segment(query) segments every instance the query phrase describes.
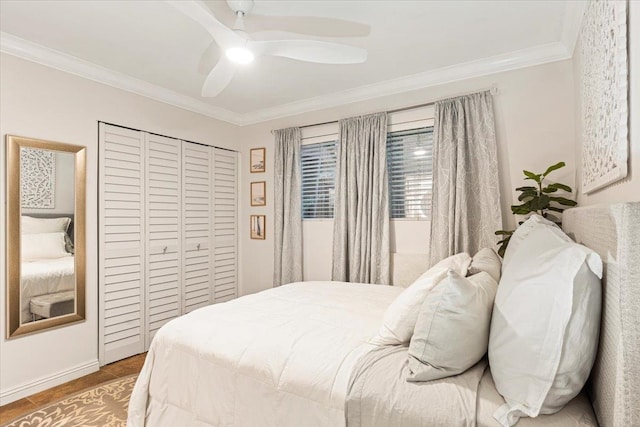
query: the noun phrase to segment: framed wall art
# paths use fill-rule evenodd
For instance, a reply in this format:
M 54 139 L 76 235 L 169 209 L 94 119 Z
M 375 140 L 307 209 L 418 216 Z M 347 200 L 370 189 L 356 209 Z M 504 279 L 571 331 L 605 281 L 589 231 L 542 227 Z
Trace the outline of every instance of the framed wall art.
M 582 145 L 582 180 L 584 193 L 588 194 L 626 177 L 628 173 L 628 160 L 629 156 L 628 139 L 628 62 L 627 21 L 628 5 L 626 1 L 603 0 L 590 2 L 585 13 L 581 34 L 581 55 L 583 60 L 581 90 L 583 126 Z
M 266 168 L 265 169 L 265 164 L 266 148 L 255 148 L 250 150 L 250 173 L 256 173 L 265 172 Z
M 260 181 L 258 182 L 251 182 L 250 187 L 251 206 L 266 206 L 266 181 Z
M 250 215 L 250 239 L 265 240 L 266 236 L 266 228 L 265 230 L 266 216 L 264 215 Z
M 55 209 L 56 168 L 55 152 L 50 150 L 27 147 L 20 148 L 20 157 L 21 205 L 22 208 Z

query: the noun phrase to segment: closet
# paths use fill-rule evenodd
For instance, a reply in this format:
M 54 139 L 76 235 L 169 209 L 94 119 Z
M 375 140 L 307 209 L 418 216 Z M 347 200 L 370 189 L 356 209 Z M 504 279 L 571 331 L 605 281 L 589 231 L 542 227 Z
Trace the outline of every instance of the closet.
M 237 152 L 198 144 L 136 130 L 100 123 L 99 132 L 99 233 L 100 363 L 105 364 L 146 351 L 159 328 L 171 319 L 207 305 L 232 299 L 237 296 L 237 183 L 238 177 Z

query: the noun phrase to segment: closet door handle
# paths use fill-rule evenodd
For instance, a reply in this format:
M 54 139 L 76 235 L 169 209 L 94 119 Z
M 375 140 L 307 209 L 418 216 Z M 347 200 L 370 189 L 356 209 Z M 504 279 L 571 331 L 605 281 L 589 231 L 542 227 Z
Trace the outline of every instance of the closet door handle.
M 199 252 L 201 245 L 201 244 L 197 244 L 197 249 Z
M 168 249 L 168 248 L 166 245 L 163 249 L 163 254 L 166 254 Z

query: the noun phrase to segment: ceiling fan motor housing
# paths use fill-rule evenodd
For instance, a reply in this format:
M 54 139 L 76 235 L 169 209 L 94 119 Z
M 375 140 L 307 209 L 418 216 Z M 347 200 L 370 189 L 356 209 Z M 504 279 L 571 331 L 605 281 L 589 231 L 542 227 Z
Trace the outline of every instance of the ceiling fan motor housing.
M 232 9 L 234 13 L 238 14 L 239 11 L 244 15 L 250 13 L 254 5 L 254 0 L 227 0 L 228 6 Z

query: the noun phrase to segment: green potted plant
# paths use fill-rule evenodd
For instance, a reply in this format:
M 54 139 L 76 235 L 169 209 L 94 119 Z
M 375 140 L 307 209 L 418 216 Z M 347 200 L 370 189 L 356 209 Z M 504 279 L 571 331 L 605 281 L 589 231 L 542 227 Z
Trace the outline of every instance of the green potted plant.
M 512 205 L 511 210 L 514 215 L 528 215 L 532 213 L 537 213 L 561 226 L 560 218 L 556 215 L 549 212 L 562 213 L 568 207 L 575 206 L 577 203 L 573 200 L 553 194 L 561 190 L 570 193 L 572 192 L 572 188 L 565 184 L 559 183 L 553 183 L 545 185 L 544 181 L 550 173 L 561 168 L 566 166 L 565 162 L 560 162 L 548 167 L 545 172 L 538 174 L 524 170 L 525 180 L 530 180 L 534 181 L 536 185 L 518 187 L 516 190 L 522 192 L 517 199 L 522 203 L 518 205 Z M 503 257 L 514 230 L 497 230 L 495 234 L 504 237 L 497 243 L 499 246 L 498 252 L 501 257 Z M 521 225 L 524 221 L 519 222 Z

